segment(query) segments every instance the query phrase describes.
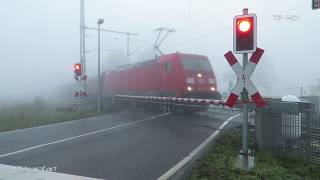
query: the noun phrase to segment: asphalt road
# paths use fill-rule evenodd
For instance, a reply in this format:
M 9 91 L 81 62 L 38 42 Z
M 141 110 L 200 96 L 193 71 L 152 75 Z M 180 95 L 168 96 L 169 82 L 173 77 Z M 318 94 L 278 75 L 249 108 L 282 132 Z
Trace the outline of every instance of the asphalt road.
M 155 179 L 164 173 L 182 159 L 189 153 L 206 139 L 209 135 L 215 131 L 229 115 L 221 114 L 217 116 L 215 112 L 210 112 L 191 114 L 161 114 L 158 112 L 152 112 L 144 110 L 137 110 L 134 116 L 128 112 L 124 112 L 51 125 L 0 133 L 0 164 L 27 167 L 56 167 L 57 172 L 82 176 L 113 180 L 144 180 Z

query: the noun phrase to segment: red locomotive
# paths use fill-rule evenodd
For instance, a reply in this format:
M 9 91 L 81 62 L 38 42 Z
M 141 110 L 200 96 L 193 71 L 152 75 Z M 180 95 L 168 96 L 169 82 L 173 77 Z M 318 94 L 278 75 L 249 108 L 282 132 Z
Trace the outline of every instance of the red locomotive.
M 116 94 L 125 95 L 154 96 L 186 97 L 193 98 L 204 98 L 221 99 L 221 95 L 217 90 L 217 84 L 215 76 L 207 56 L 188 54 L 184 54 L 176 52 L 178 53 L 163 55 L 151 60 L 118 67 L 118 69 L 105 73 L 103 80 L 103 88 L 104 96 L 111 96 Z

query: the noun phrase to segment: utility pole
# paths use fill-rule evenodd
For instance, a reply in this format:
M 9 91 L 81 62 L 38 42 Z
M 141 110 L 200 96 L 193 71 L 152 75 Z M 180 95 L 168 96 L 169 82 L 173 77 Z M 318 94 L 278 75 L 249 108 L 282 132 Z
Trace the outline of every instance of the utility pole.
M 83 62 L 83 55 L 82 51 L 83 43 L 83 36 L 82 38 L 83 32 L 82 34 L 83 28 L 83 23 L 82 25 L 83 21 L 82 20 L 83 16 L 83 12 L 84 0 L 80 0 L 80 62 L 82 66 Z
M 158 35 L 155 42 L 153 48 L 154 46 L 155 51 L 158 51 L 162 56 L 163 52 L 160 49 L 160 47 L 164 40 L 167 38 L 168 34 L 175 31 L 174 29 L 165 27 L 161 27 L 155 30 L 158 31 Z M 162 37 L 161 35 L 163 31 L 164 33 L 164 34 Z
M 126 50 L 126 54 L 128 57 L 133 53 L 130 53 L 130 36 L 135 36 L 139 35 L 137 33 L 127 32 L 113 30 L 105 29 L 100 29 L 100 31 L 108 32 L 111 33 L 122 34 L 126 36 L 126 43 L 127 45 Z M 84 29 L 94 30 L 98 30 L 99 32 L 99 29 L 98 28 L 86 27 Z
M 127 56 L 128 58 L 130 54 L 130 50 L 129 47 L 130 49 L 129 45 L 130 41 L 130 36 L 127 32 Z
M 304 92 L 303 87 L 302 85 L 300 88 L 300 97 L 304 96 Z
M 81 110 L 82 112 L 85 101 L 86 95 L 87 97 L 86 90 L 86 81 L 87 77 L 86 72 L 86 66 L 85 47 L 85 28 L 84 30 L 85 24 L 85 19 L 84 0 L 80 0 L 80 63 L 82 68 L 81 69 L 81 75 L 79 79 L 80 93 L 79 91 L 80 97 L 80 112 Z
M 101 24 L 105 23 L 104 22 L 104 19 L 100 18 L 97 22 L 98 26 L 98 88 L 97 105 L 97 113 L 99 114 L 101 113 L 101 109 L 102 103 L 101 104 L 102 98 L 102 92 L 101 81 L 100 64 L 100 44 L 101 46 L 100 39 L 100 34 Z

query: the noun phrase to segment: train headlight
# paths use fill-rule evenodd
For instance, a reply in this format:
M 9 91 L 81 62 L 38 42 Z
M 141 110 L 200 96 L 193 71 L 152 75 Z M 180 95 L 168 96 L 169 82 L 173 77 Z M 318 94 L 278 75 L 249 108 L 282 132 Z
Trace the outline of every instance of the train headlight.
M 187 89 L 188 91 L 192 91 L 192 87 L 188 86 Z
M 215 91 L 217 89 L 214 87 L 209 88 L 212 90 L 210 91 Z
M 199 77 L 197 78 L 202 78 L 202 74 L 200 73 L 199 72 L 197 76 Z
M 186 79 L 188 84 L 194 84 L 195 80 L 194 82 L 194 78 L 188 78 Z

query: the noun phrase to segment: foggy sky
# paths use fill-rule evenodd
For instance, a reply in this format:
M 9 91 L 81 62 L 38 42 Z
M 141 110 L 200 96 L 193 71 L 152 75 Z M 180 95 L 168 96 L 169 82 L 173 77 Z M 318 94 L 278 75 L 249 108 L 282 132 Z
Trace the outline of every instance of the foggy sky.
M 241 14 L 242 8 L 247 7 L 250 13 L 256 13 L 258 17 L 258 46 L 265 49 L 265 53 L 253 76 L 254 81 L 265 96 L 281 96 L 287 94 L 298 95 L 301 85 L 306 89 L 320 77 L 319 67 L 320 63 L 319 52 L 320 10 L 311 10 L 311 0 L 284 0 L 280 2 L 275 0 L 242 0 L 238 1 L 230 0 L 121 0 L 115 1 L 97 0 L 86 0 L 86 25 L 90 27 L 96 27 L 96 22 L 99 17 L 106 19 L 102 28 L 139 33 L 139 36 L 131 38 L 130 50 L 135 52 L 129 59 L 125 58 L 126 36 L 107 33 L 102 33 L 102 63 L 105 70 L 112 65 L 144 60 L 152 58 L 153 54 L 152 46 L 156 36 L 155 29 L 162 26 L 170 26 L 177 31 L 168 36 L 161 48 L 165 53 L 180 52 L 208 55 L 217 77 L 220 91 L 226 91 L 229 79 L 235 82 L 236 78 L 225 78 L 234 75 L 223 55 L 232 48 L 232 20 L 235 15 Z M 79 60 L 79 0 L 19 0 L 9 1 L 1 0 L 0 13 L 0 62 L 1 66 L 0 73 L 0 100 L 25 99 L 50 92 L 53 88 L 70 83 L 74 83 L 72 65 Z M 96 76 L 97 51 L 93 51 L 87 54 L 88 77 Z M 95 31 L 87 31 L 87 49 L 97 48 L 97 36 Z M 286 18 L 295 16 L 295 20 Z M 275 18 L 284 17 L 281 20 Z

